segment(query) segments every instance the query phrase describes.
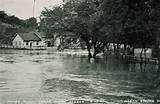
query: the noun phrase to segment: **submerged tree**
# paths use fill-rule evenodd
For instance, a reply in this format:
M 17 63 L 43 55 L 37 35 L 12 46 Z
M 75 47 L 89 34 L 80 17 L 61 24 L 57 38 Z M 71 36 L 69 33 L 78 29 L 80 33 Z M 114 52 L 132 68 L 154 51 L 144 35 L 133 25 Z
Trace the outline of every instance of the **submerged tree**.
M 115 36 L 113 34 L 115 34 L 116 37 L 114 38 L 116 43 L 123 43 L 126 47 L 126 45 L 130 45 L 132 47 L 139 47 L 143 48 L 143 50 L 148 47 L 152 47 L 153 44 L 155 44 L 156 36 L 155 32 L 159 29 L 158 28 L 156 25 L 158 21 L 157 16 L 155 16 L 155 12 L 159 11 L 160 10 L 156 7 L 160 4 L 154 0 L 113 0 L 115 1 L 109 0 L 107 0 L 103 2 L 102 8 L 105 18 L 106 27 L 109 24 L 113 33 L 111 37 Z
M 97 54 L 103 51 L 105 47 L 108 48 L 108 43 L 113 43 L 115 49 L 119 50 L 121 44 L 123 44 L 125 50 L 127 45 L 134 48 L 136 47 L 140 47 L 144 50 L 148 47 L 150 47 L 155 44 L 156 44 L 155 41 L 157 36 L 156 34 L 158 30 L 159 26 L 158 17 L 160 16 L 155 16 L 155 14 L 158 15 L 159 11 L 159 5 L 158 7 L 159 2 L 154 0 L 98 0 L 85 0 L 81 1 L 77 0 L 68 0 L 70 1 L 66 2 L 62 5 L 54 8 L 50 10 L 51 9 L 46 9 L 46 10 L 42 12 L 42 15 L 44 24 L 47 24 L 45 28 L 51 32 L 51 33 L 55 33 L 64 34 L 67 32 L 71 32 L 75 34 L 75 38 L 76 37 L 83 40 L 86 44 L 87 48 L 89 54 L 87 55 L 90 57 L 96 57 Z M 94 51 L 93 56 L 91 53 L 91 49 L 95 50 Z
M 101 51 L 100 47 L 102 48 L 101 42 L 103 38 L 99 39 L 97 38 L 100 31 L 101 25 L 96 22 L 97 21 L 101 19 L 95 19 L 95 17 L 99 18 L 100 11 L 99 13 L 98 8 L 99 7 L 95 1 L 96 0 L 89 0 L 79 1 L 71 0 L 62 6 L 56 7 L 52 10 L 46 9 L 46 10 L 42 12 L 42 16 L 49 28 L 47 28 L 53 30 L 56 33 L 63 34 L 61 33 L 71 32 L 78 38 L 82 40 L 86 43 L 89 58 L 94 57 Z M 94 51 L 94 55 L 91 54 L 91 51 L 93 45 Z M 99 36 L 101 36 L 100 34 Z

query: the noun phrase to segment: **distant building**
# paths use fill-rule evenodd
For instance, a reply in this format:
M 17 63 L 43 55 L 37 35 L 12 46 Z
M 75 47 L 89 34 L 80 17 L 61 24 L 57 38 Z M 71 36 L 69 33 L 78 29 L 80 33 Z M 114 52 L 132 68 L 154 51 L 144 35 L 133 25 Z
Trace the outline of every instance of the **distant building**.
M 71 32 L 67 32 L 63 34 L 59 34 L 55 35 L 54 40 L 54 46 L 58 48 L 58 49 L 62 49 L 67 48 L 65 49 L 74 48 L 81 48 L 82 44 L 81 40 L 79 38 L 78 39 L 76 35 Z
M 57 47 L 60 45 L 61 45 L 62 38 L 60 37 L 56 37 L 55 35 L 54 46 Z
M 151 58 L 152 56 L 152 49 L 150 48 L 145 49 L 142 53 L 142 57 L 144 57 Z M 135 48 L 134 51 L 134 56 L 139 57 L 140 57 L 140 56 L 142 49 L 143 48 Z M 146 57 L 145 55 L 146 53 Z
M 36 35 L 40 37 L 40 38 L 43 42 L 44 44 L 45 42 L 46 46 L 51 47 L 49 46 L 53 46 L 53 41 L 52 43 L 53 39 L 52 38 L 48 38 L 46 34 L 47 33 L 41 32 L 34 32 Z
M 12 40 L 12 44 L 13 46 L 21 48 L 22 46 L 22 48 L 27 47 L 45 47 L 46 45 L 45 41 L 42 39 L 45 37 L 41 37 L 42 33 L 40 36 L 40 33 L 36 32 L 38 33 L 32 32 L 28 32 L 30 33 L 16 33 Z

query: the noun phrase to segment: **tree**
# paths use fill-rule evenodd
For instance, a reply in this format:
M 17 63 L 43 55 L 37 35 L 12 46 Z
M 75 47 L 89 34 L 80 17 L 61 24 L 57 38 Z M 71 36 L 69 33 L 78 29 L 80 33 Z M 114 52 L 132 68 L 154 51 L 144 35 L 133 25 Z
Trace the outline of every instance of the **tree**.
M 94 30 L 95 32 L 97 28 L 93 28 L 95 27 L 92 25 L 96 25 L 94 21 L 95 21 L 93 17 L 98 15 L 97 13 L 96 15 L 97 9 L 97 4 L 96 6 L 94 0 L 93 1 L 89 0 L 79 1 L 71 0 L 62 6 L 56 7 L 52 10 L 50 10 L 46 9 L 46 10 L 42 12 L 42 14 L 44 21 L 49 25 L 45 28 L 49 27 L 48 29 L 52 30 L 60 34 L 63 34 L 67 32 L 71 32 L 75 34 L 75 38 L 76 37 L 84 41 L 86 44 L 88 52 L 88 56 L 92 58 L 91 49 L 94 44 L 94 57 L 101 51 L 96 49 L 98 49 L 98 48 L 96 44 L 100 44 L 96 41 L 100 41 L 98 38 L 98 40 L 95 38 L 97 34 L 94 34 Z
M 38 26 L 37 19 L 33 17 L 30 18 L 26 20 L 25 19 L 26 27 L 34 30 L 38 28 Z
M 15 33 L 19 32 L 23 32 L 34 31 L 36 28 L 37 30 L 38 23 L 37 25 L 37 20 L 34 18 L 27 19 L 26 21 L 18 18 L 19 17 L 17 17 L 13 15 L 10 15 L 12 16 L 6 14 L 4 11 L 0 11 L 0 43 L 3 44 L 9 44 L 11 43 L 11 39 Z
M 5 20 L 7 16 L 7 15 L 4 11 L 0 11 L 0 21 L 5 21 Z
M 61 34 L 67 32 L 72 32 L 74 33 L 76 37 L 81 39 L 86 43 L 87 49 L 89 54 L 87 55 L 90 57 L 96 57 L 97 54 L 103 51 L 105 47 L 107 48 L 108 47 L 108 43 L 113 43 L 115 47 L 115 49 L 119 50 L 121 44 L 124 44 L 124 48 L 125 50 L 127 45 L 128 45 L 134 49 L 134 47 L 141 47 L 144 49 L 151 46 L 156 43 L 155 42 L 157 36 L 155 34 L 157 33 L 159 25 L 160 24 L 156 23 L 159 19 L 154 15 L 159 13 L 159 9 L 158 3 L 160 2 L 153 0 L 113 0 L 84 0 L 82 1 L 70 0 L 61 6 L 53 8 L 52 10 L 45 9 L 42 13 L 43 18 L 47 26 L 46 26 L 48 30 L 52 30 L 52 32 L 56 32 Z M 92 56 L 91 51 L 92 47 L 94 51 L 94 53 Z
M 102 8 L 104 15 L 106 23 L 106 27 L 110 26 L 110 29 L 108 30 L 112 30 L 112 36 L 110 37 L 114 37 L 114 42 L 118 43 L 122 43 L 126 46 L 127 45 L 129 45 L 133 47 L 141 47 L 144 49 L 153 45 L 155 40 L 155 30 L 156 32 L 158 28 L 155 25 L 158 19 L 156 21 L 155 17 L 156 17 L 154 12 L 158 10 L 157 6 L 159 5 L 157 1 L 153 0 L 113 0 L 115 1 L 109 0 L 105 0 L 107 1 L 103 1 L 101 8 Z

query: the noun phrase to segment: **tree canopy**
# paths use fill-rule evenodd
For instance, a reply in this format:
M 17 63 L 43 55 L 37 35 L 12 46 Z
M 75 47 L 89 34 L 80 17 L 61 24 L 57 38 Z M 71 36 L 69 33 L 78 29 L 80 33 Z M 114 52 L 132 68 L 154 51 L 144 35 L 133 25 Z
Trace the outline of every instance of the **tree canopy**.
M 41 24 L 45 24 L 44 28 L 51 33 L 58 33 L 73 32 L 77 38 L 79 38 L 83 40 L 86 44 L 89 53 L 89 57 L 94 57 L 99 53 L 103 51 L 105 47 L 107 47 L 109 43 L 112 43 L 117 45 L 117 49 L 120 44 L 124 44 L 124 46 L 128 45 L 131 47 L 139 47 L 143 48 L 150 47 L 156 44 L 156 40 L 158 35 L 159 25 L 159 13 L 160 11 L 159 6 L 160 2 L 157 0 L 85 0 L 81 1 L 77 0 L 70 0 L 66 2 L 63 5 L 55 7 L 52 9 L 45 9 L 42 13 L 41 15 L 42 19 Z M 90 51 L 93 47 L 94 52 L 93 56 Z
M 3 11 L 0 11 L 0 43 L 3 44 L 9 44 L 11 41 L 11 39 L 15 33 L 19 32 L 23 32 L 34 31 L 36 30 L 38 26 L 36 18 L 32 17 L 26 20 L 19 19 L 19 18 L 13 15 L 11 15 L 11 16 L 7 14 Z

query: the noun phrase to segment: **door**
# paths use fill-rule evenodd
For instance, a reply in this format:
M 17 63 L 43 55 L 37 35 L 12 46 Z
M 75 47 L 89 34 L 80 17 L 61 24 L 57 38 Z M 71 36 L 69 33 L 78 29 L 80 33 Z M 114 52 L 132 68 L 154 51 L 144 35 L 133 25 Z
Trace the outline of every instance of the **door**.
M 32 47 L 32 41 L 30 44 L 30 47 Z

